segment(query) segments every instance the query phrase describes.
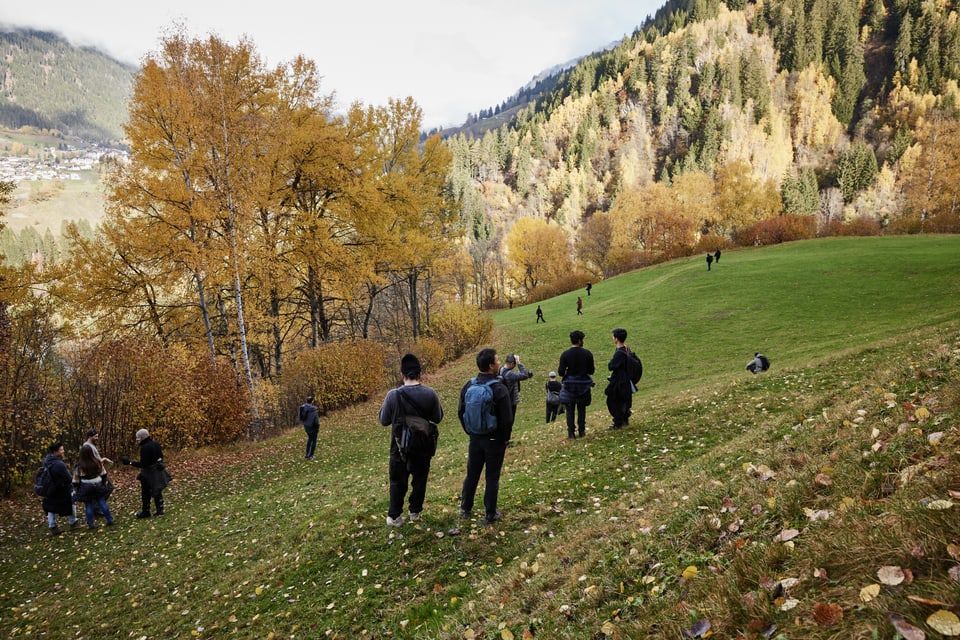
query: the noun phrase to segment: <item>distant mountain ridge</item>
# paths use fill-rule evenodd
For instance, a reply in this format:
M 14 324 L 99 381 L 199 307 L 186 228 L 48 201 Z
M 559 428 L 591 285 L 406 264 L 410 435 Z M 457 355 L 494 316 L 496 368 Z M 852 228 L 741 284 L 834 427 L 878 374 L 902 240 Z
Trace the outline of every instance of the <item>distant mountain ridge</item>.
M 123 137 L 122 126 L 127 117 L 127 102 L 130 96 L 136 68 L 120 62 L 93 48 L 76 46 L 57 34 L 30 29 L 0 25 L 0 127 L 16 130 L 25 127 L 58 131 L 64 135 L 102 144 L 119 144 Z

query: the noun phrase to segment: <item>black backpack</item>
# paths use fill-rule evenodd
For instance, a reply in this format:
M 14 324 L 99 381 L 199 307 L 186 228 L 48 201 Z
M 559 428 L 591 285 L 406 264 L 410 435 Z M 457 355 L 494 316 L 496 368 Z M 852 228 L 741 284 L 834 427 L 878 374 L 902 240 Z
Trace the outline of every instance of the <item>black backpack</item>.
M 34 486 L 34 490 L 35 494 L 41 497 L 48 497 L 54 488 L 54 484 L 49 465 L 43 464 L 38 469 L 35 475 Z
M 640 359 L 633 351 L 628 351 L 627 356 L 627 371 L 630 381 L 635 385 L 639 382 L 643 374 L 643 367 Z
M 421 417 L 415 411 L 408 411 L 405 405 L 419 409 L 414 401 L 403 392 L 402 388 L 397 388 L 397 412 L 393 422 L 400 425 L 400 433 L 395 437 L 401 459 L 408 464 L 411 460 L 429 458 L 435 455 L 439 436 L 438 426 Z

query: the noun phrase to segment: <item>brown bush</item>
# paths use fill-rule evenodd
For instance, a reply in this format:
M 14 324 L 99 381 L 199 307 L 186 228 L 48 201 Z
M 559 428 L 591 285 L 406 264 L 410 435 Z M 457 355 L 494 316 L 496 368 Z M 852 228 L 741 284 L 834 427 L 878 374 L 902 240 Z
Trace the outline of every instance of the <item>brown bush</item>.
M 324 344 L 317 348 L 299 352 L 284 366 L 282 398 L 289 424 L 293 425 L 297 407 L 309 395 L 313 395 L 322 413 L 364 401 L 384 388 L 386 376 L 387 353 L 382 344 L 368 340 L 360 339 L 348 341 Z
M 475 307 L 461 304 L 454 303 L 446 305 L 440 312 L 433 314 L 429 334 L 443 345 L 446 361 L 454 360 L 481 344 L 488 342 L 492 336 L 493 326 L 493 321 L 490 316 Z
M 816 237 L 817 221 L 813 216 L 787 214 L 764 220 L 753 225 L 737 230 L 734 236 L 734 241 L 740 246 L 763 245 L 770 245 Z
M 881 235 L 882 229 L 880 221 L 872 218 L 860 216 L 852 219 L 840 225 L 834 235 L 847 236 L 877 236 Z

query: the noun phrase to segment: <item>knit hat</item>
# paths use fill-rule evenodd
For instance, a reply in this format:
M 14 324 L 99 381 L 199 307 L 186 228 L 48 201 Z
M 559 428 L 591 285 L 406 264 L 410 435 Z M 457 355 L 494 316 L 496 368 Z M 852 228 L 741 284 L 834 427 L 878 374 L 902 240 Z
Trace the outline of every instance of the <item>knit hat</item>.
M 506 358 L 506 363 L 515 363 L 517 362 L 516 355 L 514 354 L 509 354 Z
M 549 373 L 549 377 L 551 378 L 555 378 L 557 376 L 556 372 L 552 371 Z
M 138 441 L 144 440 L 145 439 L 149 437 L 149 432 L 145 429 L 141 429 L 136 432 L 135 436 Z
M 409 379 L 415 379 L 419 377 L 421 372 L 421 364 L 419 360 L 415 355 L 408 353 L 401 358 L 400 369 L 403 376 Z
M 91 429 L 86 432 L 86 438 L 89 439 L 89 438 L 94 436 L 98 433 L 96 429 Z

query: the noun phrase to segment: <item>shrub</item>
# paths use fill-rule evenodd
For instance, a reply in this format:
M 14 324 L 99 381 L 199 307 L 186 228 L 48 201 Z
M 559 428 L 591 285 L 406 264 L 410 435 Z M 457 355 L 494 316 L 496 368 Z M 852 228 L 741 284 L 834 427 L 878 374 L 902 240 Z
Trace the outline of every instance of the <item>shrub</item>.
M 443 346 L 447 362 L 458 358 L 468 351 L 490 340 L 493 330 L 493 320 L 489 315 L 474 307 L 456 303 L 446 305 L 440 312 L 433 315 L 430 330 L 431 337 L 438 339 Z
M 869 217 L 859 216 L 839 226 L 836 231 L 836 235 L 847 236 L 877 236 L 881 234 L 882 229 L 880 221 Z
M 537 302 L 579 289 L 584 288 L 587 282 L 591 282 L 596 279 L 587 273 L 570 273 L 550 283 L 539 286 L 529 292 L 526 300 L 528 303 L 533 302 Z
M 359 339 L 321 345 L 317 348 L 299 352 L 284 366 L 282 400 L 288 416 L 296 416 L 296 409 L 306 396 L 313 395 L 322 413 L 364 401 L 383 388 L 386 377 L 387 354 L 384 346 L 371 340 Z
M 739 246 L 761 245 L 770 245 L 816 237 L 817 221 L 813 216 L 787 214 L 764 220 L 753 225 L 737 230 L 734 239 Z

